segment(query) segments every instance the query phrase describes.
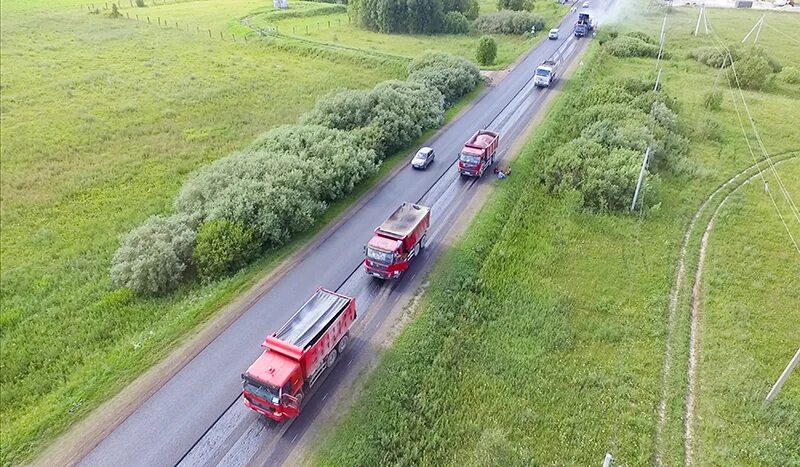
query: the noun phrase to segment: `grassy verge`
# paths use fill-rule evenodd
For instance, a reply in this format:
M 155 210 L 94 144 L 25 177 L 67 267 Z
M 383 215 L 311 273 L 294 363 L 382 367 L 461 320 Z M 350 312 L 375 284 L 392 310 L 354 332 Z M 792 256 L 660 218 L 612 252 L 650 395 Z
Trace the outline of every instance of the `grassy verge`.
M 696 11 L 678 10 L 669 19 L 668 47 L 674 58 L 665 62 L 664 87 L 681 102 L 681 119 L 692 135 L 691 175 L 662 177 L 657 203 L 644 218 L 583 214 L 572 197 L 553 198 L 536 182 L 536 162 L 557 128 L 564 102 L 559 103 L 514 164 L 514 176 L 501 184 L 463 239 L 457 242 L 434 269 L 432 285 L 422 299 L 419 316 L 407 327 L 366 384 L 364 394 L 321 447 L 314 461 L 318 465 L 402 464 L 407 465 L 589 465 L 601 463 L 605 452 L 612 452 L 618 464 L 643 465 L 651 462 L 657 448 L 655 439 L 667 326 L 665 315 L 682 236 L 693 213 L 711 191 L 752 162 L 742 138 L 730 95 L 717 113 L 703 108 L 703 96 L 712 86 L 717 72 L 685 58 L 689 50 L 712 40 L 689 37 Z M 721 393 L 701 389 L 724 384 L 728 371 L 701 383 L 699 409 L 710 415 L 698 430 L 701 465 L 796 463 L 798 391 L 788 391 L 775 411 L 754 403 L 765 382 L 776 377 L 792 353 L 785 346 L 766 346 L 770 335 L 750 324 L 729 353 L 720 343 L 737 319 L 729 319 L 709 336 L 716 348 L 707 355 L 709 362 L 724 365 L 736 355 L 760 360 L 736 382 L 757 371 L 758 377 L 740 392 L 730 386 Z M 799 119 L 796 91 L 782 83 L 762 92 L 744 93 L 770 153 L 800 148 L 800 140 L 789 122 Z M 682 465 L 682 402 L 685 392 L 688 314 L 679 315 L 669 388 L 664 464 Z M 602 54 L 585 60 L 588 65 L 567 89 L 580 88 L 592 80 L 654 76 L 653 60 L 613 58 Z M 797 338 L 796 316 L 785 309 L 800 309 L 797 293 L 788 292 L 772 307 L 777 344 Z M 746 303 L 758 303 L 791 285 L 796 276 L 796 262 L 776 270 L 765 264 L 764 285 L 756 286 Z M 756 12 L 713 11 L 717 29 L 758 19 Z M 778 34 L 759 40 L 787 64 L 796 64 L 800 57 L 781 46 Z M 655 14 L 627 18 L 631 23 L 657 36 L 663 16 Z M 754 218 L 728 234 L 745 241 L 768 227 Z M 749 275 L 744 264 L 723 253 L 718 263 L 727 275 L 733 269 Z M 709 285 L 718 287 L 719 313 L 729 313 L 728 288 L 715 279 Z M 764 243 L 779 261 L 792 253 L 785 244 Z M 768 17 L 775 28 L 791 31 L 792 17 Z M 709 138 L 709 120 L 720 122 L 719 134 Z M 758 350 L 741 348 L 758 333 Z M 765 357 L 768 351 L 779 348 L 781 355 Z M 747 455 L 729 455 L 741 448 Z M 732 244 L 726 251 L 742 251 Z M 749 405 L 739 404 L 744 394 Z

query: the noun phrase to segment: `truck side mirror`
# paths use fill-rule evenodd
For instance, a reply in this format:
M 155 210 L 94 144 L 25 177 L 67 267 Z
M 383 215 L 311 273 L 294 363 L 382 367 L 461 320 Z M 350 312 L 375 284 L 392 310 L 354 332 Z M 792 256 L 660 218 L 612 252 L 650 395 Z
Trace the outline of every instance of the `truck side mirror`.
M 365 244 L 363 247 L 363 252 L 365 256 L 367 252 L 367 247 Z

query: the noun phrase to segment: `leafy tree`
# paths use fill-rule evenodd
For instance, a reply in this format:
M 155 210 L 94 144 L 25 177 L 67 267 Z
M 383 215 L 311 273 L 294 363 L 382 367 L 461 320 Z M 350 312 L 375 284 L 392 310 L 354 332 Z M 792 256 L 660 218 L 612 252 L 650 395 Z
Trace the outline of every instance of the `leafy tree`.
M 511 10 L 515 11 L 530 10 L 533 8 L 533 0 L 497 0 L 497 10 Z
M 495 60 L 497 52 L 497 46 L 495 40 L 489 36 L 484 36 L 479 39 L 476 52 L 476 60 L 482 65 L 491 65 Z
M 444 17 L 443 32 L 450 34 L 465 34 L 469 32 L 470 28 L 469 20 L 461 13 L 456 11 L 447 12 Z

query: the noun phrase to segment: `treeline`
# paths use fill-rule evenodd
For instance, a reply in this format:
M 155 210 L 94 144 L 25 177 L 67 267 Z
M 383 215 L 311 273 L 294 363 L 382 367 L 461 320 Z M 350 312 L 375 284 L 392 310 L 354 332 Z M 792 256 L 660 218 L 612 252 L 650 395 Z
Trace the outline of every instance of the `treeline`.
M 499 0 L 498 5 L 499 12 L 479 16 L 479 6 L 476 0 L 352 0 L 349 4 L 349 13 L 361 27 L 377 32 L 390 33 L 434 34 L 438 33 L 459 34 L 469 33 L 474 25 L 475 30 L 485 33 L 498 34 L 527 34 L 535 26 L 537 30 L 543 30 L 546 26 L 544 19 L 527 11 L 533 7 L 533 2 L 526 0 Z
M 409 64 L 409 80 L 383 82 L 366 91 L 345 90 L 332 93 L 320 99 L 312 110 L 302 117 L 300 124 L 275 128 L 265 133 L 244 150 L 221 159 L 198 171 L 184 184 L 174 203 L 175 213 L 169 216 L 153 216 L 127 235 L 114 255 L 110 272 L 113 283 L 141 294 L 159 294 L 173 289 L 189 277 L 210 280 L 235 272 L 264 251 L 284 244 L 313 225 L 330 204 L 350 192 L 359 182 L 376 173 L 383 159 L 411 143 L 425 131 L 442 124 L 445 108 L 476 87 L 480 78 L 478 68 L 466 60 L 442 53 L 428 53 Z
M 620 212 L 630 207 L 645 151 L 651 149 L 650 161 L 646 170 L 645 199 L 652 203 L 655 198 L 652 194 L 658 184 L 658 173 L 664 171 L 682 171 L 689 148 L 689 140 L 685 137 L 677 115 L 677 101 L 660 90 L 654 91 L 655 81 L 643 79 L 629 79 L 622 82 L 598 82 L 570 96 L 567 102 L 553 118 L 557 121 L 547 139 L 549 148 L 543 148 L 539 174 L 540 182 L 552 193 L 576 192 L 585 210 L 597 212 Z M 602 53 L 612 53 L 616 38 L 607 42 Z M 633 34 L 622 36 L 647 43 L 645 39 Z

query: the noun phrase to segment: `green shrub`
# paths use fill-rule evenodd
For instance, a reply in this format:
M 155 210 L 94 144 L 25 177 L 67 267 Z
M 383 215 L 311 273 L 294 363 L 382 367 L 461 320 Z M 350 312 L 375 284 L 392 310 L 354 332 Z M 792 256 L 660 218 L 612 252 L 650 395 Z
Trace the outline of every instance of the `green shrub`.
M 722 125 L 719 120 L 706 117 L 703 121 L 693 127 L 693 136 L 696 140 L 705 142 L 709 141 L 724 142 L 724 130 Z
M 636 38 L 641 40 L 644 42 L 654 45 L 658 45 L 657 41 L 649 35 L 640 31 L 633 31 L 625 34 L 625 36 Z
M 752 56 L 756 56 L 764 58 L 767 62 L 772 72 L 777 73 L 781 71 L 783 67 L 779 60 L 773 55 L 768 52 L 765 48 L 758 46 L 753 46 L 748 49 L 742 54 L 742 58 L 746 58 Z
M 180 283 L 187 268 L 190 264 L 192 252 L 195 242 L 195 233 L 188 218 L 184 216 L 174 216 L 167 218 L 159 216 L 153 216 L 124 237 L 112 260 L 110 274 L 112 282 L 119 287 L 126 287 L 138 294 L 147 295 L 154 295 L 172 290 Z
M 778 76 L 779 79 L 789 84 L 800 84 L 800 69 L 791 66 L 787 66 L 782 69 Z
M 529 33 L 534 26 L 537 31 L 545 30 L 546 24 L 544 18 L 526 11 L 500 11 L 500 12 L 482 15 L 477 18 L 474 23 L 474 27 L 479 31 L 486 34 L 522 34 Z
M 612 55 L 619 57 L 646 57 L 657 58 L 659 51 L 659 46 L 648 43 L 636 37 L 626 36 L 618 37 L 605 44 L 606 50 Z M 662 52 L 662 58 L 670 58 L 667 52 Z
M 731 78 L 734 84 L 746 89 L 760 90 L 765 86 L 767 80 L 773 69 L 770 64 L 767 58 L 758 54 L 749 54 L 737 60 L 732 68 L 734 74 Z
M 438 90 L 444 97 L 446 106 L 450 105 L 474 89 L 480 81 L 480 72 L 477 66 L 463 58 L 440 52 L 428 52 L 415 59 L 409 66 L 409 81 L 423 83 Z
M 307 175 L 303 182 L 312 198 L 328 203 L 338 199 L 350 192 L 360 181 L 376 173 L 378 169 L 377 156 L 372 150 L 364 148 L 363 142 L 354 134 L 316 125 L 287 125 L 270 130 L 259 137 L 250 147 L 249 151 L 264 151 L 278 155 L 289 154 L 308 163 Z
M 716 89 L 712 89 L 704 94 L 704 98 L 703 103 L 704 107 L 711 110 L 719 110 L 723 101 L 723 94 L 720 90 Z
M 139 7 L 145 7 L 145 0 L 136 0 L 135 3 L 136 6 Z
M 220 278 L 235 272 L 249 262 L 257 252 L 259 246 L 255 230 L 246 226 L 240 222 L 233 222 L 223 219 L 217 219 L 202 224 L 198 230 L 195 249 L 192 256 L 200 277 L 206 280 L 212 280 Z
M 374 150 L 380 159 L 403 147 L 421 135 L 425 130 L 438 126 L 442 121 L 444 114 L 444 98 L 441 93 L 424 84 L 416 82 L 386 81 L 377 85 L 370 92 L 346 91 L 331 94 L 319 100 L 314 108 L 301 119 L 307 124 L 316 124 L 336 129 L 349 130 L 361 129 L 358 136 L 366 141 L 367 147 Z
M 491 65 L 495 60 L 497 52 L 497 46 L 495 40 L 489 36 L 484 36 L 479 39 L 476 51 L 476 60 L 482 65 Z
M 731 59 L 736 60 L 738 56 L 738 52 L 736 48 L 728 47 L 727 50 L 717 47 L 706 46 L 693 49 L 689 52 L 689 57 L 708 66 L 715 68 L 720 68 L 730 66 L 731 63 Z M 731 57 L 727 57 L 729 53 Z
M 515 11 L 530 10 L 533 8 L 533 0 L 497 0 L 497 10 L 511 10 Z
M 443 32 L 450 34 L 465 34 L 470 32 L 470 24 L 468 19 L 460 12 L 455 11 L 447 12 L 444 17 Z
M 619 31 L 615 27 L 611 26 L 607 26 L 599 29 L 597 33 L 596 38 L 601 46 L 602 45 L 609 41 L 614 39 L 619 36 Z

